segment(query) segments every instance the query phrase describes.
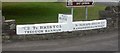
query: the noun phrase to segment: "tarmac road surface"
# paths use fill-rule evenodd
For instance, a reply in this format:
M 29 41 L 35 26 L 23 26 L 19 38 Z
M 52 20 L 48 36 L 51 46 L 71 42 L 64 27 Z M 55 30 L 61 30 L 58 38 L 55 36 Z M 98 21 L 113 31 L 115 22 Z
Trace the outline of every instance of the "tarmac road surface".
M 118 32 L 116 31 L 111 31 L 111 32 L 96 34 L 91 34 L 93 35 L 89 34 L 90 35 L 74 38 L 64 39 L 48 40 L 32 41 L 17 42 L 9 43 L 3 43 L 3 51 L 118 51 Z

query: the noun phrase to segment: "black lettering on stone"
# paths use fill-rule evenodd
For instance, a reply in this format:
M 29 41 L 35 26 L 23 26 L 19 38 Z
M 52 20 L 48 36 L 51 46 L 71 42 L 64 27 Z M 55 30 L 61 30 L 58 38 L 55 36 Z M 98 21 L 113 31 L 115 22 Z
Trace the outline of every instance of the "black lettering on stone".
M 53 24 L 53 28 L 56 28 L 55 24 L 54 26 Z
M 37 27 L 33 26 L 33 30 L 38 29 Z
M 52 29 L 51 31 L 53 31 Z
M 58 30 L 61 31 L 61 29 Z
M 34 32 L 37 33 L 37 31 Z
M 46 31 L 49 32 L 50 32 L 50 30 Z
M 40 31 L 43 32 L 43 30 Z
M 25 31 L 25 33 L 29 33 L 29 31 Z
M 78 26 L 76 23 L 75 26 Z
M 47 30 L 49 27 L 50 26 L 46 26 Z
M 44 26 L 44 30 L 45 29 L 48 27 Z
M 53 25 L 53 29 L 54 28 L 57 26 Z
M 43 29 L 43 26 L 40 26 L 40 29 Z
M 31 33 L 31 31 L 28 32 Z
M 56 28 L 59 28 L 59 25 L 56 25 Z
M 101 24 L 99 21 L 98 24 Z
M 24 27 L 23 26 L 24 30 L 29 30 L 31 28 L 29 27 Z
M 60 27 L 61 28 L 62 28 L 61 24 Z
M 75 29 L 74 27 L 73 29 Z
M 27 33 L 27 31 L 24 32 Z
M 52 26 L 49 27 L 52 28 Z
M 57 31 L 55 29 L 52 31 Z
M 80 24 L 78 25 L 82 26 L 84 25 Z
M 47 30 L 44 31 L 47 32 Z

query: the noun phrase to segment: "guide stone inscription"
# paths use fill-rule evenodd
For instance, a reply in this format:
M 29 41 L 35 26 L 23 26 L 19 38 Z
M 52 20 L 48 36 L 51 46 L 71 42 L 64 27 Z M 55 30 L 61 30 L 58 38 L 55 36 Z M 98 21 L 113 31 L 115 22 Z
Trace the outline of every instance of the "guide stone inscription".
M 62 17 L 60 16 L 57 18 L 61 20 L 58 21 L 62 21 L 64 22 L 52 23 L 39 24 L 35 24 L 23 25 L 18 25 L 16 26 L 17 30 L 16 30 L 18 35 L 27 34 L 41 34 L 50 33 L 65 32 L 71 31 L 84 30 L 89 30 L 93 29 L 106 28 L 107 26 L 107 21 L 105 20 L 100 20 L 86 21 L 78 21 L 74 22 L 72 21 L 73 19 L 72 15 L 64 14 L 59 14 L 63 16 Z

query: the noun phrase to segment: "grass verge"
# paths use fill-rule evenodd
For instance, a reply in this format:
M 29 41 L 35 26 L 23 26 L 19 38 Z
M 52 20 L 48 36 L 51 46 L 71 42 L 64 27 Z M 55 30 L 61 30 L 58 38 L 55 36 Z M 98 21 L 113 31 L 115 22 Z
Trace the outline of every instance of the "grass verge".
M 26 24 L 41 23 L 56 22 L 57 22 L 57 18 L 59 13 L 68 14 L 70 14 L 70 10 L 71 12 L 70 8 L 67 8 L 65 4 L 66 3 L 53 3 L 47 2 L 49 3 L 45 2 L 26 2 L 18 3 L 20 2 L 16 3 L 8 2 L 9 3 L 5 2 L 2 7 L 3 7 L 3 14 L 6 18 L 7 19 L 15 19 L 18 25 L 19 24 Z M 93 7 L 88 8 L 88 18 L 89 20 L 93 19 L 97 19 L 99 18 L 99 14 L 97 13 L 101 10 L 104 10 L 105 6 L 100 5 L 96 5 Z M 74 21 L 79 20 L 85 20 L 85 8 L 74 8 Z

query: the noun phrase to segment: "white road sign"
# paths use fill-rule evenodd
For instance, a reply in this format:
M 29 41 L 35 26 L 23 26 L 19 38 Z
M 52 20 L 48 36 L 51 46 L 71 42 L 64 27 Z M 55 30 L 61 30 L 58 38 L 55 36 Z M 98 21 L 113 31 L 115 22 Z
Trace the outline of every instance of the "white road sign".
M 83 7 L 87 6 L 90 7 L 94 5 L 94 1 L 92 0 L 67 0 L 67 4 L 66 2 L 67 7 Z

